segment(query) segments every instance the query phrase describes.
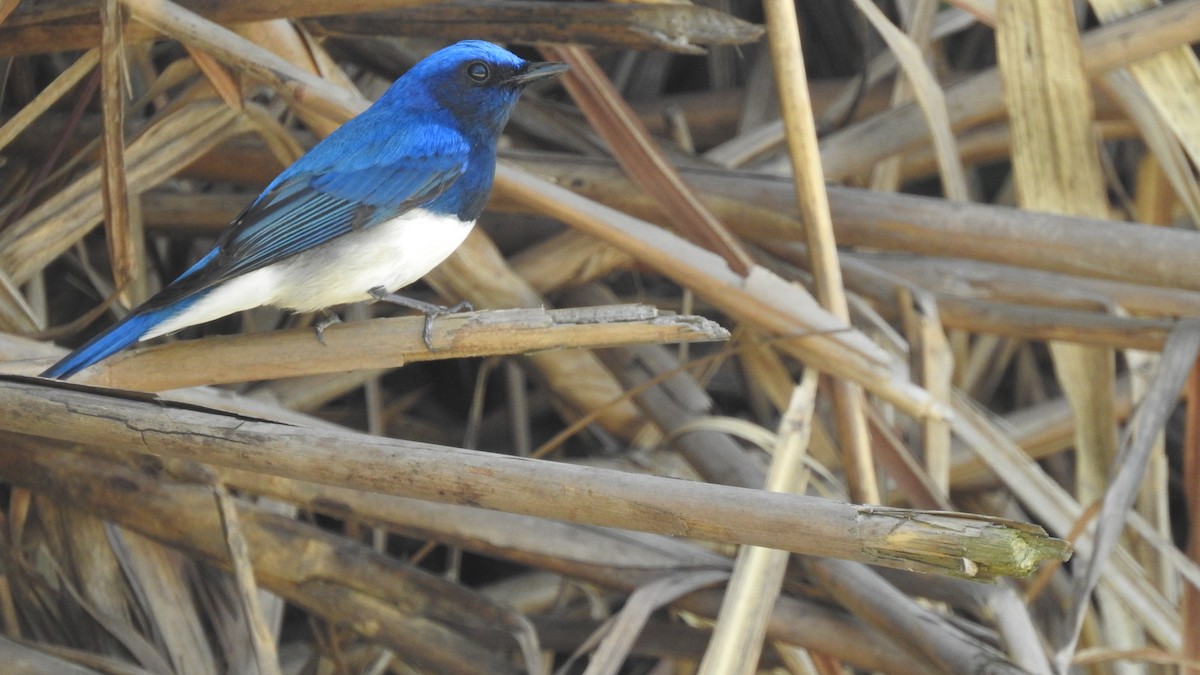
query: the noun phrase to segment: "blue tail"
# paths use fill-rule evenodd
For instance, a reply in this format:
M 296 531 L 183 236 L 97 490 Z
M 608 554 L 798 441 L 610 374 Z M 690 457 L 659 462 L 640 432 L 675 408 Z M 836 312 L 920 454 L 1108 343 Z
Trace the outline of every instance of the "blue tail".
M 135 343 L 162 321 L 186 309 L 210 290 L 209 286 L 190 286 L 183 280 L 201 270 L 215 259 L 220 251 L 220 246 L 214 249 L 157 294 L 135 309 L 133 313 L 93 338 L 42 373 L 41 377 L 65 379 L 82 370 Z
M 59 361 L 41 374 L 42 377 L 64 379 L 93 364 L 98 362 L 136 342 L 176 308 L 168 307 L 133 314 L 104 331 Z

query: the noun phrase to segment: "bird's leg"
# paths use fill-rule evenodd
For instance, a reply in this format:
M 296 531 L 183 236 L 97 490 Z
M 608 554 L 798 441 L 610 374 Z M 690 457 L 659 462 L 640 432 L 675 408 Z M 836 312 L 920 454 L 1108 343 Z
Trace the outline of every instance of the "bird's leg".
M 317 339 L 322 345 L 326 345 L 324 334 L 325 329 L 334 324 L 342 322 L 340 317 L 335 313 L 327 309 L 323 309 L 319 311 L 320 316 L 313 326 Z
M 419 311 L 425 314 L 425 319 L 423 331 L 423 339 L 429 351 L 435 351 L 432 344 L 432 330 L 433 320 L 439 316 L 465 311 L 473 311 L 473 306 L 469 302 L 463 301 L 453 306 L 449 307 L 414 299 L 394 293 L 389 293 L 384 287 L 376 287 L 367 291 L 373 298 Z

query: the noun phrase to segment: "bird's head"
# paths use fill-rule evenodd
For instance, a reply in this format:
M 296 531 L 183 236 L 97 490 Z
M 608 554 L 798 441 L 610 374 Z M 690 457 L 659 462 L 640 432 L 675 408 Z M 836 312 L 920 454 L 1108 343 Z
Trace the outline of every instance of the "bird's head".
M 506 122 L 522 90 L 530 83 L 558 75 L 568 68 L 564 63 L 531 63 L 498 46 L 484 41 L 471 40 L 460 42 L 440 50 L 418 63 L 399 80 L 388 94 L 406 98 L 409 105 L 424 102 L 451 112 L 464 129 L 477 131 L 491 137 L 496 136 Z

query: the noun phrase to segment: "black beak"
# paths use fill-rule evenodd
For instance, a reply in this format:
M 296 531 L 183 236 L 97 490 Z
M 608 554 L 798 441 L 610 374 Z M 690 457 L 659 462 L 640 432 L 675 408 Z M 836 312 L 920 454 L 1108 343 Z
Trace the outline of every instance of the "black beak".
M 569 66 L 565 63 L 555 62 L 528 63 L 523 70 L 507 78 L 506 83 L 516 87 L 524 87 L 534 82 L 554 77 L 568 70 Z

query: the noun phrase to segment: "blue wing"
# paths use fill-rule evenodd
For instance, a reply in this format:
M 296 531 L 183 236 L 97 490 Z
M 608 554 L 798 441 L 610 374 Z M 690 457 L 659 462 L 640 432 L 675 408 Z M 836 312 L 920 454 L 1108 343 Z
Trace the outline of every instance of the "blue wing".
M 316 175 L 310 174 L 296 175 L 276 185 L 261 197 L 238 218 L 217 244 L 221 252 L 207 267 L 224 279 L 258 269 L 358 229 L 371 227 L 431 201 L 448 189 L 465 172 L 466 160 L 443 156 L 411 159 L 402 165 L 372 167 L 355 171 L 338 171 Z
M 438 129 L 439 133 L 399 133 L 374 143 L 357 141 L 363 134 L 334 134 L 290 167 L 227 229 L 217 244 L 220 253 L 204 266 L 205 277 L 227 278 L 258 269 L 358 229 L 368 228 L 426 204 L 445 192 L 466 171 L 470 149 L 460 136 Z

